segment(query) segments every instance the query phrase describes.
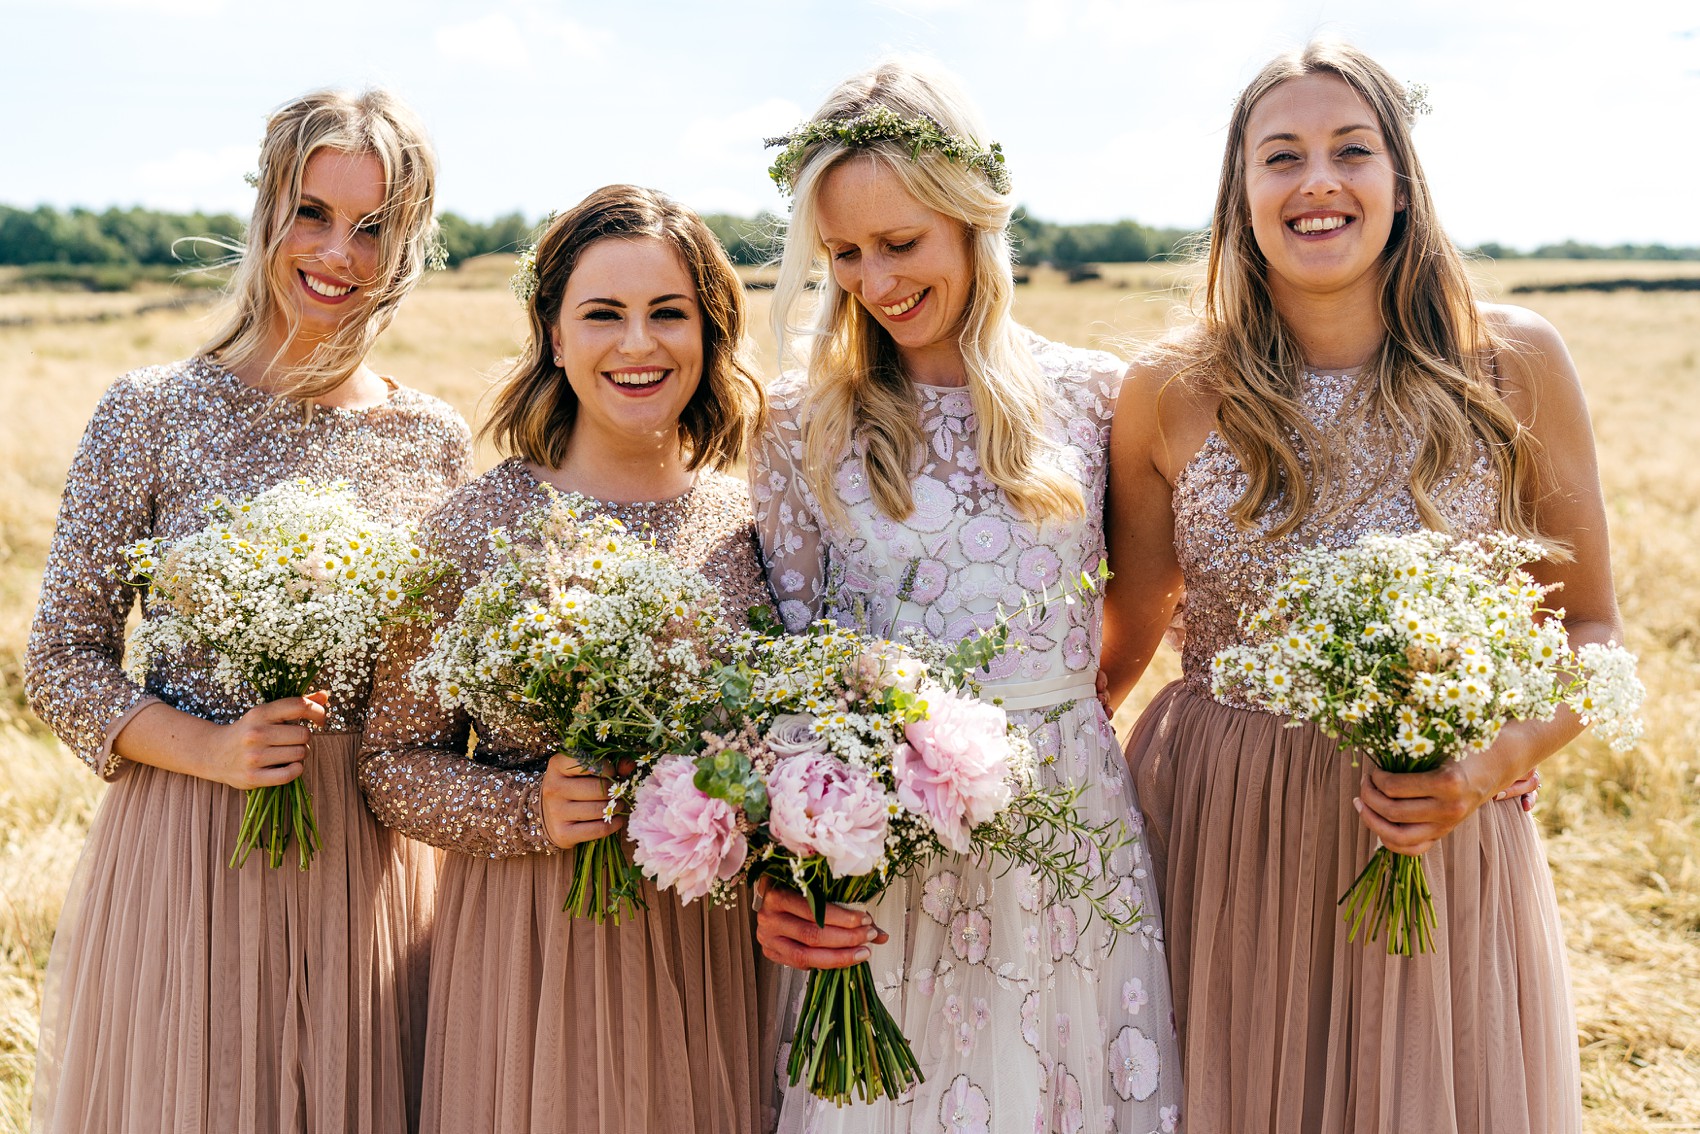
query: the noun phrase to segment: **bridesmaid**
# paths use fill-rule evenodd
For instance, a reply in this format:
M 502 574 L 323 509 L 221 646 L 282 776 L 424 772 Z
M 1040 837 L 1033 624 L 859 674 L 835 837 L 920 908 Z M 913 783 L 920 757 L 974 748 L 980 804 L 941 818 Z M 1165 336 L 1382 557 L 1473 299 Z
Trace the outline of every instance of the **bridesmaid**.
M 1161 692 L 1128 745 L 1161 884 L 1190 1121 L 1195 1129 L 1348 1132 L 1578 1132 L 1581 1122 L 1577 1042 L 1555 895 L 1535 826 L 1516 800 L 1533 768 L 1578 733 L 1575 716 L 1509 725 L 1493 747 L 1426 775 L 1394 775 L 1352 763 L 1314 728 L 1210 694 L 1209 659 L 1240 639 L 1239 612 L 1261 604 L 1292 555 L 1308 547 L 1344 548 L 1366 532 L 1501 530 L 1540 537 L 1558 552 L 1532 568 L 1540 582 L 1560 585 L 1573 644 L 1621 638 L 1591 428 L 1574 367 L 1554 328 L 1528 310 L 1480 303 L 1438 221 L 1410 133 L 1419 104 L 1380 66 L 1350 46 L 1316 43 L 1270 62 L 1239 96 L 1230 123 L 1213 223 L 1202 320 L 1136 369 L 1123 392 L 1113 435 L 1110 606 L 1122 624 L 1149 628 L 1110 662 L 1112 695 L 1129 685 L 1154 642 L 1152 613 L 1184 578 L 1188 603 L 1183 679 Z M 1336 904 L 1376 845 L 1423 857 L 1440 920 L 1435 953 L 1390 958 L 1382 943 L 1349 942 Z
M 952 642 L 994 623 L 999 607 L 1097 568 L 1103 556 L 1102 503 L 1110 417 L 1126 366 L 1111 356 L 1046 341 L 1015 323 L 1008 224 L 1013 203 L 1005 170 L 953 81 L 897 61 L 845 80 L 789 140 L 775 168 L 796 198 L 774 302 L 775 331 L 784 346 L 810 281 L 818 281 L 807 372 L 783 377 L 750 469 L 769 578 L 792 630 L 822 615 L 891 635 L 910 629 Z M 1137 840 L 1111 856 L 1112 886 L 1145 916 L 1125 938 L 1039 887 L 1026 872 L 949 856 L 893 886 L 864 914 L 835 907 L 819 928 L 799 894 L 779 887 L 767 892 L 759 926 L 766 956 L 797 968 L 843 967 L 867 957 L 886 1003 L 915 1051 L 926 1080 L 900 1099 L 833 1109 L 797 1086 L 784 1096 L 783 1131 L 1176 1130 L 1180 1090 L 1158 910 L 1144 895 L 1145 853 Z M 1011 626 L 1016 647 L 994 662 L 986 686 L 1036 738 L 1047 783 L 1078 786 L 1086 821 L 1138 823 L 1131 783 L 1094 684 L 1099 662 L 1099 602 L 1054 603 L 1045 617 Z
M 38 1132 L 407 1131 L 416 1113 L 431 880 L 429 853 L 373 822 L 355 786 L 354 763 L 365 704 L 292 698 L 250 707 L 220 691 L 208 655 L 157 663 L 139 684 L 123 674 L 124 628 L 136 594 L 112 575 L 125 545 L 149 536 L 177 537 L 204 526 L 211 498 L 252 495 L 285 480 L 347 481 L 374 515 L 413 522 L 468 475 L 468 428 L 451 408 L 373 371 L 365 356 L 423 272 L 434 242 L 435 155 L 417 118 L 392 95 L 376 90 L 357 95 L 322 91 L 292 101 L 269 118 L 260 159 L 257 199 L 224 327 L 193 359 L 134 371 L 116 380 L 97 407 L 70 469 L 24 664 L 30 705 L 95 772 L 110 780 L 80 861 L 49 961 L 33 1106 Z M 324 842 L 310 869 L 269 868 L 257 853 L 240 870 L 227 868 L 248 789 L 306 775 Z
M 680 902 L 645 881 L 644 909 L 615 926 L 564 914 L 573 859 L 558 852 L 619 829 L 624 819 L 602 822 L 607 786 L 536 732 L 472 719 L 410 689 L 406 673 L 429 646 L 429 629 L 403 633 L 379 670 L 362 758 L 360 781 L 382 821 L 444 849 L 433 947 L 422 1130 L 429 1132 L 749 1132 L 770 1126 L 763 1092 L 771 1082 L 773 1013 L 761 991 L 750 910 Z M 523 355 L 498 387 L 493 415 L 484 430 L 516 454 L 450 497 L 425 523 L 427 540 L 462 570 L 435 598 L 445 614 L 492 564 L 487 534 L 547 502 L 549 488 L 580 493 L 719 585 L 730 617 L 767 601 L 744 484 L 720 471 L 741 458 L 765 399 L 740 357 L 745 321 L 741 283 L 713 235 L 693 212 L 651 190 L 616 184 L 599 190 L 550 224 L 537 246 L 527 306 L 531 334 Z

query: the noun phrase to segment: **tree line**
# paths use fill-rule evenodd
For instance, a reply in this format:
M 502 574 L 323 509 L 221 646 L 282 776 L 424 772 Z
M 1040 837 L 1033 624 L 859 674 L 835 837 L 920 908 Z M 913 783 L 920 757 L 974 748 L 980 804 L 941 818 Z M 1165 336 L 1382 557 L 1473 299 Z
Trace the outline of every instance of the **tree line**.
M 226 262 L 241 242 L 243 222 L 229 213 L 169 213 L 137 207 L 97 211 L 77 207 L 64 211 L 47 206 L 27 210 L 0 205 L 0 265 L 36 266 L 39 278 L 54 278 L 53 265 L 69 280 L 82 268 L 147 269 L 142 275 L 169 275 Z M 1122 263 L 1167 259 L 1198 235 L 1191 230 L 1145 226 L 1131 220 L 1100 223 L 1062 224 L 1034 218 L 1019 209 L 1010 229 L 1020 261 L 1026 265 L 1049 264 L 1066 269 L 1093 263 Z M 530 241 L 539 223 L 514 212 L 483 223 L 446 212 L 440 218 L 446 261 L 452 267 L 479 255 L 515 252 Z M 1700 260 L 1700 249 L 1659 244 L 1598 246 L 1571 242 L 1545 245 L 1527 254 L 1497 243 L 1485 243 L 1472 251 L 1495 258 L 1617 259 L 1622 260 Z M 703 218 L 738 265 L 767 263 L 775 255 L 781 224 L 768 213 L 751 218 L 711 213 Z

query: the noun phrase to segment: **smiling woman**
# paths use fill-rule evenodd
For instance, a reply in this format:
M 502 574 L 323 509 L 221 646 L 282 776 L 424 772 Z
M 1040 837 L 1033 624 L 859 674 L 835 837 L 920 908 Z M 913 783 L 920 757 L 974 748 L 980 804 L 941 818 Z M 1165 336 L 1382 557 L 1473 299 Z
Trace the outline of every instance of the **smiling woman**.
M 173 539 L 205 527 L 211 500 L 249 498 L 283 481 L 347 482 L 362 509 L 383 522 L 414 522 L 468 474 L 470 435 L 454 410 L 369 369 L 365 352 L 420 273 L 431 238 L 435 159 L 418 120 L 386 92 L 317 92 L 287 104 L 268 119 L 256 200 L 226 325 L 198 357 L 121 376 L 96 408 L 69 473 L 24 666 L 31 707 L 97 772 L 113 781 L 97 813 L 52 945 L 32 1111 L 38 1132 L 357 1130 L 402 1134 L 416 1119 L 423 1030 L 423 946 L 431 908 L 431 855 L 376 824 L 360 800 L 353 765 L 366 699 L 287 698 L 261 704 L 228 691 L 208 652 L 154 658 L 140 682 L 123 671 L 125 622 L 138 593 L 116 574 L 125 548 L 150 537 Z M 302 781 L 310 788 L 322 841 L 310 868 L 267 866 L 261 855 L 227 868 L 244 812 L 244 790 Z M 326 686 L 365 691 L 369 672 L 340 674 Z
M 422 1131 L 694 1131 L 735 1134 L 766 1128 L 775 1026 L 747 906 L 684 905 L 645 880 L 642 907 L 622 922 L 577 918 L 563 910 L 574 876 L 574 857 L 559 852 L 608 835 L 625 821 L 604 822 L 608 784 L 557 747 L 543 730 L 470 717 L 409 686 L 407 670 L 431 645 L 426 631 L 399 636 L 378 673 L 360 780 L 378 817 L 402 832 L 445 849 L 432 954 Z M 741 284 L 717 241 L 694 213 L 655 191 L 617 184 L 598 191 L 551 223 L 537 244 L 525 351 L 501 383 L 486 430 L 515 454 L 447 500 L 424 524 L 427 541 L 461 570 L 434 598 L 446 612 L 499 561 L 487 538 L 494 527 L 527 539 L 518 519 L 550 501 L 554 489 L 578 493 L 717 585 L 731 615 L 767 602 L 744 485 L 720 470 L 740 458 L 764 403 L 760 387 L 739 358 L 745 324 Z

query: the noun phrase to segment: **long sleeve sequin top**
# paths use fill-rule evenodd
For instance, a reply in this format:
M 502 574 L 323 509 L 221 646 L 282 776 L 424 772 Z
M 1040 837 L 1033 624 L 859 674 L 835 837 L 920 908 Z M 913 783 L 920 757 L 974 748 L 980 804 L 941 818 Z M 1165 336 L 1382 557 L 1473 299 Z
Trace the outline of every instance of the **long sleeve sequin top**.
M 403 627 L 392 637 L 377 670 L 358 778 L 378 820 L 415 839 L 465 854 L 495 858 L 556 850 L 544 833 L 541 805 L 541 773 L 555 747 L 545 730 L 500 725 L 471 718 L 463 709 L 444 710 L 435 695 L 420 695 L 408 682 L 408 672 L 430 646 L 430 627 Z M 748 607 L 771 602 L 764 582 L 745 485 L 733 478 L 704 470 L 691 491 L 668 501 L 601 506 L 634 531 L 646 531 L 679 562 L 700 571 L 719 588 L 728 619 L 739 626 Z M 437 590 L 432 603 L 441 618 L 453 614 L 466 590 L 493 567 L 488 533 L 502 527 L 519 537 L 519 517 L 547 502 L 547 490 L 518 458 L 510 458 L 451 496 L 425 522 L 423 536 L 432 552 L 454 563 L 460 572 Z
M 349 482 L 366 509 L 389 522 L 415 521 L 470 475 L 470 433 L 460 414 L 436 398 L 399 386 L 382 405 L 361 411 L 318 407 L 308 420 L 297 403 L 273 398 L 206 359 L 197 359 L 133 371 L 119 378 L 101 398 L 69 469 L 24 662 L 25 689 L 32 709 L 90 766 L 108 779 L 122 766 L 111 742 L 137 710 L 157 700 L 214 722 L 231 722 L 249 708 L 214 682 L 210 656 L 193 654 L 155 663 L 140 684 L 123 672 L 124 631 L 137 591 L 116 577 L 123 547 L 143 537 L 180 537 L 206 525 L 205 507 L 215 496 L 246 497 L 291 479 Z M 328 729 L 357 731 L 361 727 L 364 697 L 349 704 L 332 703 Z

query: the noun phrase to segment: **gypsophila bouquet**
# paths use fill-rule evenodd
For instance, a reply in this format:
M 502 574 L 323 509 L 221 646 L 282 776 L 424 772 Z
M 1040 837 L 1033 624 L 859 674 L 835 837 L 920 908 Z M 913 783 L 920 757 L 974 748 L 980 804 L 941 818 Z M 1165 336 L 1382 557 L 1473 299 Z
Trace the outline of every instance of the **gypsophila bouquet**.
M 144 539 L 123 549 L 128 580 L 145 588 L 149 615 L 130 638 L 130 671 L 141 679 L 158 656 L 194 649 L 210 650 L 215 658 L 214 679 L 232 695 L 262 703 L 328 688 L 332 695 L 352 700 L 361 693 L 357 684 L 371 669 L 382 630 L 390 624 L 423 618 L 421 598 L 448 570 L 418 547 L 415 528 L 379 524 L 358 506 L 348 484 L 319 485 L 298 479 L 244 500 L 214 499 L 207 507 L 210 525 L 180 539 Z M 318 846 L 318 833 L 304 774 L 286 785 L 249 789 L 231 866 L 242 866 L 251 850 L 264 844 L 268 865 L 278 867 L 291 834 L 297 842 L 299 865 L 305 869 Z
M 522 519 L 525 539 L 501 530 L 490 533 L 495 567 L 466 592 L 454 617 L 435 633 L 431 649 L 409 675 L 416 689 L 489 722 L 539 724 L 589 769 L 612 780 L 606 814 L 611 819 L 659 755 L 691 747 L 702 715 L 715 699 L 710 679 L 717 646 L 726 638 L 718 593 L 700 572 L 681 566 L 580 496 L 551 493 L 549 502 Z M 566 907 L 576 915 L 619 921 L 625 908 L 641 902 L 641 874 L 627 860 L 620 834 L 577 845 L 573 880 Z
M 1640 735 L 1639 708 L 1645 692 L 1635 673 L 1635 657 L 1619 646 L 1591 644 L 1572 651 L 1562 621 L 1563 611 L 1542 607 L 1545 589 L 1520 568 L 1545 554 L 1538 544 L 1496 532 L 1470 541 L 1424 530 L 1403 536 L 1369 534 L 1344 551 L 1313 548 L 1297 555 L 1266 606 L 1243 617 L 1244 628 L 1256 644 L 1225 648 L 1211 662 L 1216 694 L 1237 694 L 1254 704 L 1309 722 L 1390 772 L 1424 772 L 1488 747 L 1510 719 L 1551 719 L 1560 705 L 1568 705 L 1620 750 L 1634 746 Z M 1420 857 L 1401 856 L 1380 847 L 1341 901 L 1354 939 L 1364 929 L 1366 942 L 1388 929 L 1388 953 L 1407 955 L 1432 949 L 1436 913 Z
M 999 706 L 980 699 L 972 675 L 1006 646 L 1007 625 L 949 648 L 917 636 L 897 645 L 823 620 L 801 634 L 787 635 L 768 616 L 738 640 L 734 661 L 720 670 L 722 731 L 707 733 L 701 754 L 663 759 L 638 791 L 628 827 L 643 869 L 686 902 L 702 897 L 728 902 L 742 883 L 766 875 L 803 893 L 821 921 L 827 902 L 866 903 L 917 866 L 948 852 L 1023 866 L 1057 899 L 1083 897 L 1115 925 L 1131 926 L 1138 913 L 1097 888 L 1110 854 L 1128 841 L 1119 821 L 1098 828 L 1085 824 L 1075 808 L 1079 790 L 1041 787 L 1033 746 Z M 790 1080 L 837 1104 L 897 1095 L 922 1078 L 911 1048 L 875 992 L 870 966 L 865 962 L 846 969 L 811 971 L 788 1062 Z

